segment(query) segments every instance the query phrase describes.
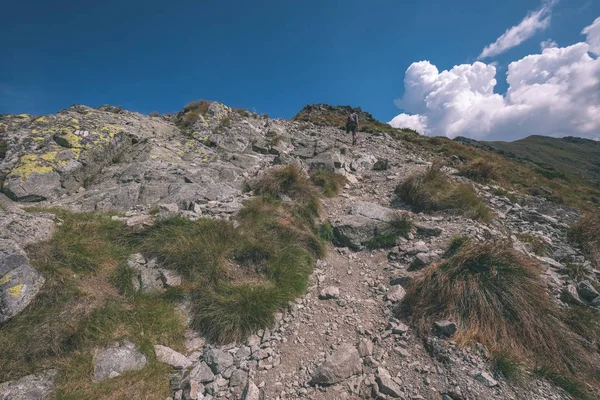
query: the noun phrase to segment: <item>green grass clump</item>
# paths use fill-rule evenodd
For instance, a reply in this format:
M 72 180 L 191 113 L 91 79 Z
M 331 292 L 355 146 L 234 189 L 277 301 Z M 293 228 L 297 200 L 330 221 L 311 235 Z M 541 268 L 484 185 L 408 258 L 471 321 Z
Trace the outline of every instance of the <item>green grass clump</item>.
M 397 187 L 395 192 L 403 202 L 414 207 L 416 211 L 445 211 L 460 214 L 470 218 L 482 221 L 488 221 L 492 219 L 492 214 L 490 210 L 477 195 L 472 187 L 468 185 L 455 183 L 441 170 L 441 166 L 435 164 L 428 168 L 424 173 L 412 175 Z
M 522 374 L 521 367 L 510 356 L 505 353 L 498 353 L 493 355 L 494 367 L 497 373 L 502 376 L 506 379 L 510 381 L 518 381 L 522 378 Z
M 310 174 L 310 177 L 312 183 L 321 189 L 324 196 L 329 197 L 334 197 L 338 194 L 341 189 L 347 182 L 346 177 L 340 174 L 328 171 L 322 170 L 318 170 Z
M 138 238 L 140 251 L 145 254 L 152 257 L 156 257 L 161 265 L 177 270 L 186 278 L 190 280 L 205 278 L 213 282 L 217 282 L 224 272 L 221 261 L 229 256 L 232 250 L 232 244 L 239 240 L 238 234 L 234 228 L 232 223 L 220 220 L 202 219 L 194 222 L 184 218 L 176 217 L 159 221 L 152 227 L 146 231 L 141 233 Z
M 333 227 L 329 221 L 326 221 L 320 225 L 318 229 L 319 237 L 324 240 L 329 242 L 333 240 L 334 236 L 334 232 Z
M 565 322 L 562 312 L 552 301 L 540 276 L 540 267 L 537 261 L 514 250 L 509 242 L 483 243 L 465 242 L 452 256 L 428 267 L 410 286 L 398 312 L 409 318 L 421 334 L 428 335 L 435 320 L 452 320 L 456 322 L 459 330 L 453 339 L 461 343 L 480 342 L 486 346 L 494 353 L 505 354 L 512 359 L 546 366 L 567 375 L 579 375 L 595 380 L 599 371 L 594 359 L 594 353 Z
M 398 238 L 401 237 L 407 238 L 413 226 L 406 213 L 398 212 L 394 212 L 390 218 L 380 230 L 376 233 L 374 238 L 363 244 L 370 249 L 378 249 L 391 248 L 397 245 Z

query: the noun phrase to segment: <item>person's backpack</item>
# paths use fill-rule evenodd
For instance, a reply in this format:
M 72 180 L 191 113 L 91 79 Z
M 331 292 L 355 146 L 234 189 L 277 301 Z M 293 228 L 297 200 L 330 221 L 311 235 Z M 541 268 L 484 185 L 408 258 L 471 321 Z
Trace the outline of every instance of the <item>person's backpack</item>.
M 346 124 L 349 125 L 357 125 L 357 121 L 356 120 L 357 115 L 358 114 L 352 113 L 348 115 Z

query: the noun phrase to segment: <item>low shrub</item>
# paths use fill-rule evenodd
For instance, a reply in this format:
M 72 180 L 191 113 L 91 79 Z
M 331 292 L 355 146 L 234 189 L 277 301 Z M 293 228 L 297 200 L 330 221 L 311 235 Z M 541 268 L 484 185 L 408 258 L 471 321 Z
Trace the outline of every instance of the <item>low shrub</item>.
M 424 211 L 445 211 L 460 214 L 473 219 L 484 221 L 488 221 L 492 218 L 492 214 L 490 210 L 477 195 L 472 187 L 468 185 L 455 183 L 450 177 L 443 172 L 440 165 L 434 164 L 423 173 L 410 176 L 396 188 L 395 192 L 402 201 L 414 207 L 417 212 Z

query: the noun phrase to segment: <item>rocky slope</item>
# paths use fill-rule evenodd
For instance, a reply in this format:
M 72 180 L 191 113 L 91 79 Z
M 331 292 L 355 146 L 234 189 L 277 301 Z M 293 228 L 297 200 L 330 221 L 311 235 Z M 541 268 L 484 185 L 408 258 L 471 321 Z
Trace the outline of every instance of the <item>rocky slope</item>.
M 398 200 L 393 190 L 411 174 L 425 171 L 434 160 L 431 153 L 385 132 L 360 133 L 358 146 L 350 146 L 350 138 L 336 126 L 318 126 L 306 121 L 272 120 L 212 102 L 189 123 L 182 125 L 185 114 L 151 117 L 106 106 L 95 109 L 77 105 L 50 116 L 0 115 L 0 142 L 6 143 L 6 152 L 0 162 L 0 228 L 0 323 L 8 323 L 27 307 L 44 284 L 45 278 L 31 266 L 25 249 L 32 244 L 49 240 L 60 221 L 52 213 L 24 211 L 24 206 L 55 207 L 76 211 L 120 211 L 114 218 L 129 226 L 150 225 L 165 215 L 178 215 L 194 220 L 205 217 L 230 220 L 251 195 L 243 188 L 266 169 L 275 165 L 294 164 L 307 171 L 324 170 L 344 174 L 349 181 L 337 197 L 323 200 L 322 220 L 331 222 L 334 239 L 325 257 L 317 262 L 307 293 L 276 315 L 276 322 L 239 343 L 213 345 L 188 328 L 184 350 L 177 352 L 156 342 L 152 356 L 173 367 L 171 379 L 172 398 L 317 399 L 569 399 L 569 393 L 537 375 L 527 375 L 522 381 L 511 381 L 498 372 L 489 348 L 475 342 L 464 346 L 451 340 L 456 327 L 452 321 L 443 321 L 426 337 L 419 336 L 406 320 L 398 320 L 394 311 L 411 283 L 427 265 L 439 260 L 454 236 L 467 236 L 483 242 L 510 238 L 515 248 L 542 263 L 545 282 L 554 301 L 563 308 L 572 302 L 592 310 L 600 305 L 600 297 L 593 286 L 599 274 L 582 252 L 567 241 L 567 227 L 579 218 L 579 211 L 528 195 L 505 196 L 498 188 L 475 183 L 463 177 L 452 178 L 471 185 L 497 217 L 489 224 L 446 213 L 417 213 Z M 150 354 L 126 339 L 96 351 L 91 382 L 118 379 L 128 371 L 143 370 Z M 0 384 L 0 399 L 51 398 L 59 366 Z M 400 209 L 413 222 L 413 230 L 389 249 L 370 249 L 366 246 L 382 225 L 388 223 Z M 139 282 L 158 282 L 166 287 L 179 285 L 180 277 L 167 274 L 136 253 L 128 261 L 139 274 Z M 333 108 L 322 105 L 311 107 L 309 112 L 327 115 Z M 526 238 L 533 238 L 544 245 L 545 252 L 539 255 Z M 566 274 L 575 265 L 590 273 L 576 276 Z

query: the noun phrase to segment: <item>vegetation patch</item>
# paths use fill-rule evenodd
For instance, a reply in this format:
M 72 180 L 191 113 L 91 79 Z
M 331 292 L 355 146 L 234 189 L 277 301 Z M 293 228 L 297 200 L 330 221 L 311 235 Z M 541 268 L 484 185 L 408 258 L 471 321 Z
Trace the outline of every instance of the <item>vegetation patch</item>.
M 210 105 L 210 102 L 203 100 L 193 101 L 189 103 L 185 106 L 183 110 L 183 114 L 182 118 L 178 122 L 178 126 L 185 128 L 192 126 L 196 122 L 200 116 L 204 116 L 207 112 Z
M 313 184 L 320 188 L 324 196 L 329 197 L 334 197 L 339 194 L 340 190 L 347 182 L 346 177 L 340 174 L 324 170 L 317 170 L 310 175 L 310 178 Z
M 464 184 L 459 184 L 451 180 L 449 176 L 443 172 L 440 165 L 434 164 L 423 173 L 413 175 L 408 178 L 396 188 L 395 192 L 403 202 L 414 207 L 417 212 L 444 211 L 463 215 L 469 218 L 484 221 L 488 221 L 492 219 L 492 214 L 490 210 L 477 195 L 471 186 Z
M 501 354 L 511 359 L 526 362 L 547 368 L 578 380 L 583 379 L 594 381 L 599 371 L 593 359 L 595 352 L 569 325 L 563 312 L 552 302 L 540 277 L 540 267 L 536 260 L 515 251 L 509 242 L 481 243 L 467 241 L 448 258 L 427 268 L 407 290 L 407 294 L 398 312 L 409 318 L 421 334 L 429 333 L 434 321 L 444 319 L 456 321 L 459 330 L 454 339 L 462 343 L 471 342 L 482 342 L 495 354 Z
M 594 264 L 595 268 L 600 268 L 600 214 L 596 213 L 584 214 L 571 228 L 568 236 L 571 242 L 580 247 Z
M 478 182 L 483 183 L 487 183 L 493 180 L 497 179 L 497 165 L 485 159 L 481 158 L 478 158 L 471 161 L 459 169 L 461 175 Z
M 552 250 L 551 246 L 539 237 L 531 233 L 520 233 L 515 236 L 521 241 L 521 242 L 525 244 L 529 251 L 531 251 L 535 254 L 541 256 L 549 256 Z
M 542 196 L 551 201 L 561 203 L 587 211 L 596 210 L 597 206 L 591 199 L 600 198 L 600 191 L 597 184 L 588 179 L 583 179 L 582 175 L 588 175 L 595 168 L 591 166 L 586 167 L 582 174 L 582 168 L 573 168 L 573 163 L 580 167 L 585 160 L 593 160 L 596 156 L 590 153 L 595 152 L 590 145 L 587 151 L 580 146 L 577 151 L 570 149 L 565 155 L 570 161 L 557 171 L 566 171 L 565 175 L 568 179 L 561 179 L 555 174 L 540 173 L 538 164 L 533 164 L 525 158 L 512 158 L 509 153 L 502 153 L 489 150 L 486 146 L 508 146 L 518 143 L 489 142 L 483 143 L 480 149 L 474 145 L 467 145 L 455 140 L 441 137 L 428 137 L 404 130 L 399 130 L 393 135 L 396 139 L 404 141 L 408 147 L 417 147 L 445 157 L 450 160 L 455 159 L 457 169 L 477 159 L 483 159 L 497 166 L 495 181 L 513 192 Z M 564 158 L 556 156 L 557 152 L 563 153 L 556 145 L 550 151 L 536 152 L 535 155 L 547 155 L 549 159 L 544 159 L 544 164 L 561 163 Z M 552 138 L 540 137 L 530 137 L 521 141 L 545 141 Z M 556 139 L 556 143 L 564 147 L 565 143 L 563 139 Z M 581 151 L 589 152 L 590 157 L 581 157 Z M 540 188 L 548 188 L 551 193 Z M 528 150 L 528 156 L 534 153 Z
M 273 323 L 274 313 L 304 292 L 316 258 L 324 255 L 325 244 L 315 223 L 319 208 L 318 191 L 299 170 L 284 167 L 271 170 L 260 180 L 264 195 L 247 201 L 234 222 L 204 218 L 194 222 L 181 218 L 160 219 L 151 227 L 140 229 L 128 228 L 122 222 L 111 219 L 111 214 L 77 213 L 53 209 L 48 210 L 32 209 L 28 211 L 47 211 L 56 214 L 61 223 L 51 241 L 28 248 L 32 264 L 46 277 L 46 284 L 25 311 L 0 327 L 0 353 L 3 361 L 0 365 L 0 381 L 9 380 L 52 367 L 59 369 L 57 392 L 60 398 L 121 398 L 126 393 L 159 393 L 168 396 L 168 369 L 154 361 L 153 345 L 158 344 L 181 350 L 185 328 L 183 319 L 175 310 L 175 303 L 185 299 L 191 300 L 192 326 L 211 340 L 221 342 L 237 340 Z M 122 339 L 132 340 L 149 360 L 148 368 L 97 384 L 91 384 L 92 350 Z M 134 271 L 127 265 L 128 256 L 137 252 L 156 258 L 163 267 L 179 271 L 184 283 L 161 294 L 136 293 L 133 286 Z M 287 202 L 276 198 L 269 193 L 282 193 L 290 198 Z
M 91 350 L 97 346 L 105 346 L 117 340 L 128 338 L 150 357 L 153 344 L 162 344 L 177 349 L 182 347 L 184 327 L 182 319 L 174 311 L 172 303 L 163 296 L 138 294 L 127 296 L 120 295 L 116 285 L 131 277 L 116 276 L 115 272 L 124 267 L 127 258 L 135 247 L 128 241 L 129 231 L 121 222 L 111 220 L 110 215 L 90 213 L 72 213 L 60 210 L 45 210 L 56 214 L 61 222 L 52 240 L 29 248 L 28 252 L 33 266 L 45 276 L 46 282 L 38 295 L 24 312 L 0 326 L 0 353 L 3 361 L 0 365 L 0 381 L 15 379 L 31 373 L 50 368 L 59 368 L 57 392 L 60 398 L 119 398 L 120 388 L 128 378 L 121 377 L 102 384 L 102 395 L 90 391 Z M 168 393 L 167 375 L 163 374 L 161 379 L 144 385 L 152 385 L 151 390 L 160 393 Z
M 374 238 L 363 244 L 370 249 L 391 248 L 397 245 L 398 238 L 401 237 L 407 238 L 413 226 L 406 213 L 400 212 L 394 212 L 390 219 L 380 231 L 376 233 Z

